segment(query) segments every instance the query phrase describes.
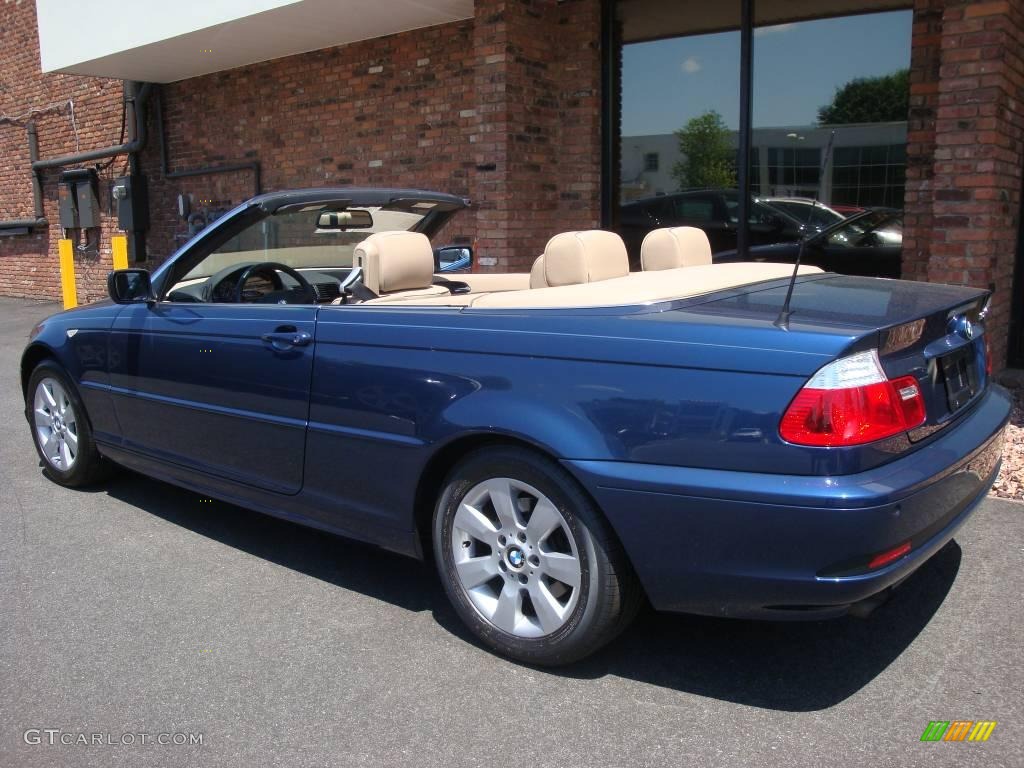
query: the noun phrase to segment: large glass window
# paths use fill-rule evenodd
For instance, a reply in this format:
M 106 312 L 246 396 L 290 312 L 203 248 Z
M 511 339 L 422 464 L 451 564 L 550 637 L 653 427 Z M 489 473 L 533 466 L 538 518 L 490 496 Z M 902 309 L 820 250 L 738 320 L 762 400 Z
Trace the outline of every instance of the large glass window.
M 820 182 L 821 157 L 822 151 L 816 148 L 768 147 L 767 151 L 768 159 L 768 182 L 772 195 L 805 196 L 813 197 L 817 193 Z
M 840 147 L 835 150 L 833 156 L 834 167 L 832 173 L 831 198 L 833 202 L 858 206 L 877 206 L 902 207 L 905 178 L 906 144 Z
M 621 185 L 617 196 L 621 204 L 620 227 L 634 269 L 639 269 L 641 242 L 647 233 L 658 226 L 696 225 L 713 234 L 715 248 L 735 247 L 735 226 L 730 220 L 724 192 L 736 190 L 736 133 L 739 110 L 739 32 L 728 32 L 675 37 L 626 45 L 623 50 L 622 101 Z
M 850 5 L 827 0 L 806 6 L 807 20 L 792 20 L 797 11 L 784 2 L 758 1 L 753 34 L 753 107 L 749 173 L 751 200 L 749 221 L 742 225 L 735 213 L 739 198 L 737 174 L 740 89 L 739 2 L 713 5 L 685 0 L 619 0 L 625 40 L 622 52 L 620 178 L 615 194 L 620 206 L 619 226 L 636 269 L 643 236 L 653 228 L 682 225 L 698 226 L 707 233 L 714 253 L 736 249 L 738 228 L 745 225 L 752 248 L 796 240 L 815 234 L 871 207 L 902 208 L 905 173 L 912 12 L 905 9 L 847 16 Z

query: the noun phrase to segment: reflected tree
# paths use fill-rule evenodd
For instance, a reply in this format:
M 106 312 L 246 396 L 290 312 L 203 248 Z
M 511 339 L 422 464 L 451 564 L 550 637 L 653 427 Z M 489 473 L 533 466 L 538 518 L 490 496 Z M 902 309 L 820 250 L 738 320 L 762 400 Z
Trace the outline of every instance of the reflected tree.
M 682 158 L 673 168 L 673 175 L 678 181 L 681 188 L 736 187 L 735 154 L 731 141 L 731 134 L 718 111 L 711 110 L 691 119 L 676 133 Z
M 832 102 L 818 109 L 819 124 L 824 125 L 902 121 L 907 120 L 909 107 L 909 70 L 903 69 L 884 76 L 853 79 L 837 89 Z

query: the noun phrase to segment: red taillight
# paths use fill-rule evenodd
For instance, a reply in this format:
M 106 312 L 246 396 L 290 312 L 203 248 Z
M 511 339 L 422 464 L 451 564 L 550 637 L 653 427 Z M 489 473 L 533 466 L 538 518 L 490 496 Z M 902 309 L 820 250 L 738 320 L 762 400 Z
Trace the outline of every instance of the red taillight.
M 889 381 L 880 367 L 876 352 L 870 351 L 836 361 L 819 371 L 797 395 L 787 409 L 780 424 L 780 435 L 786 441 L 801 445 L 831 447 L 861 445 L 883 439 L 917 427 L 925 421 L 926 415 L 923 397 L 915 378 L 910 375 Z
M 896 560 L 910 552 L 912 544 L 908 541 L 892 549 L 877 555 L 868 563 L 868 569 L 876 569 L 888 564 Z
M 986 374 L 987 378 L 992 376 L 993 364 L 992 353 L 989 334 L 985 333 L 983 337 L 984 341 L 985 362 Z

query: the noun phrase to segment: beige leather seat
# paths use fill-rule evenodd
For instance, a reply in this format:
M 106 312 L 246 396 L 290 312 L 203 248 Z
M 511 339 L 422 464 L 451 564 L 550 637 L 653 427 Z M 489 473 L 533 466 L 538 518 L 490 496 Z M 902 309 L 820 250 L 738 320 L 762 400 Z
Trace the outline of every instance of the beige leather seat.
M 531 275 L 531 287 L 534 287 L 534 272 L 537 273 L 537 284 L 543 276 L 543 287 L 554 287 L 595 282 L 627 276 L 629 272 L 628 254 L 621 237 L 614 233 L 602 230 L 587 230 L 561 233 L 551 238 L 546 245 L 544 253 L 535 263 Z
M 661 228 L 650 231 L 645 237 L 641 246 L 641 263 L 643 271 L 654 271 L 712 264 L 712 256 L 710 242 L 705 232 L 695 227 L 682 226 L 671 228 Z
M 544 257 L 543 254 L 535 259 L 530 272 L 529 289 L 548 287 L 546 281 L 544 274 Z
M 450 291 L 443 286 L 433 285 L 434 259 L 429 239 L 421 233 L 402 231 L 387 231 L 372 234 L 355 247 L 353 258 L 354 266 L 363 268 L 363 285 L 379 297 L 363 303 L 379 303 L 448 295 Z

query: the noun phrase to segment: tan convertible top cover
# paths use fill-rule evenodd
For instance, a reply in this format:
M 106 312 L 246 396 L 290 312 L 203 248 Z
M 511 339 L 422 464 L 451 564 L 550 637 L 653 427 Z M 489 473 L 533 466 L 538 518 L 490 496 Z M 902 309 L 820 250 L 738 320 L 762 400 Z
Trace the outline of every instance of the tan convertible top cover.
M 481 294 L 469 302 L 470 309 L 501 308 L 554 308 L 620 306 L 643 304 L 695 296 L 715 291 L 791 276 L 794 267 L 789 264 L 754 262 L 741 262 L 686 267 L 656 271 L 631 273 L 626 276 L 579 284 Z M 800 275 L 823 273 L 820 268 L 812 266 L 800 266 Z M 442 299 L 428 302 L 432 304 L 444 304 Z

